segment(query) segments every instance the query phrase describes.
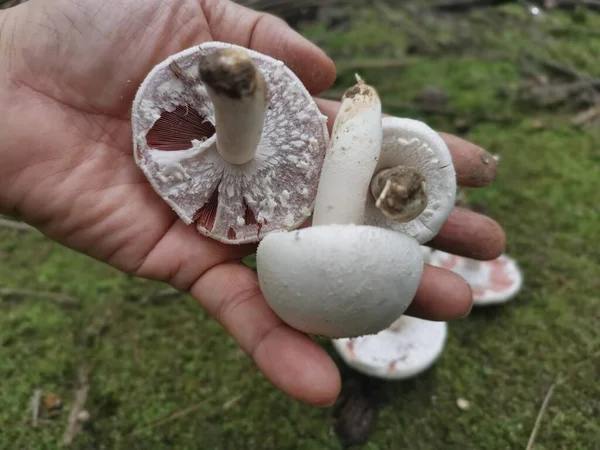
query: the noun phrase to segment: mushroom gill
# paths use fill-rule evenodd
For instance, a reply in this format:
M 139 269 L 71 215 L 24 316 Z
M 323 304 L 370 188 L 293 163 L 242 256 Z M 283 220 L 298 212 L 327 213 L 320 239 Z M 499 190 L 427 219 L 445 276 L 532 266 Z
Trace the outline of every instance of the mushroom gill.
M 148 132 L 146 136 L 146 140 L 149 147 L 155 149 L 168 151 L 185 150 L 191 148 L 193 140 L 203 141 L 215 134 L 215 127 L 206 118 L 201 116 L 194 108 L 187 105 L 179 105 L 172 111 L 164 111 Z

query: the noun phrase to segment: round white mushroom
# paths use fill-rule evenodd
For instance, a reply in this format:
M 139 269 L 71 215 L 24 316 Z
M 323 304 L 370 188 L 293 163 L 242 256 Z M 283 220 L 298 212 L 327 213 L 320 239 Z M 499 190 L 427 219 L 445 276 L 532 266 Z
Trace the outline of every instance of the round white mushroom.
M 300 331 L 333 338 L 350 337 L 376 333 L 387 327 L 408 308 L 417 290 L 423 270 L 423 256 L 418 242 L 408 235 L 377 227 L 363 225 L 365 199 L 381 147 L 381 104 L 376 90 L 359 79 L 359 83 L 345 92 L 334 126 L 319 185 L 312 227 L 292 232 L 273 233 L 261 240 L 257 253 L 257 271 L 261 289 L 269 305 L 282 320 Z
M 374 335 L 355 338 L 333 339 L 332 344 L 347 365 L 360 372 L 373 377 L 398 380 L 413 377 L 423 372 L 432 366 L 441 355 L 445 347 L 448 326 L 446 322 L 429 321 L 408 316 L 402 316 L 388 328 Z
M 365 224 L 387 228 L 408 234 L 413 237 L 421 244 L 428 242 L 437 234 L 454 207 L 457 187 L 455 172 L 450 151 L 438 133 L 422 122 L 410 119 L 391 117 L 386 117 L 382 120 L 383 130 L 383 137 L 381 154 L 371 184 L 371 195 L 367 195 Z
M 474 305 L 480 306 L 504 303 L 512 299 L 520 292 L 523 282 L 523 276 L 516 261 L 505 254 L 491 261 L 481 261 L 463 257 L 436 250 L 431 255 L 431 265 L 450 270 L 459 275 L 468 283 L 472 291 Z
M 330 225 L 313 227 L 290 232 L 272 233 L 259 244 L 257 255 L 257 266 L 261 290 L 269 304 L 280 318 L 294 328 L 310 334 L 331 337 L 352 337 L 376 333 L 385 328 L 407 309 L 416 293 L 423 270 L 421 249 L 414 239 L 409 236 L 389 230 L 367 226 L 343 225 Z
M 232 244 L 256 242 L 272 231 L 295 229 L 307 220 L 313 209 L 320 173 L 329 139 L 326 118 L 295 74 L 280 61 L 254 51 L 230 44 L 215 42 L 207 42 L 176 54 L 157 65 L 148 75 L 140 87 L 133 104 L 132 119 L 135 159 L 154 189 L 174 210 L 186 224 L 195 223 L 201 233 L 219 241 Z

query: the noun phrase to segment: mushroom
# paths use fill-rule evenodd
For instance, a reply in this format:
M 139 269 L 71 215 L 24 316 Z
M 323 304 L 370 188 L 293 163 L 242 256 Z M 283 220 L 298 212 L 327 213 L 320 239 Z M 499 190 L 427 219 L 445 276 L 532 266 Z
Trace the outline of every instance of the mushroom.
M 385 117 L 382 121 L 383 130 L 382 151 L 370 187 L 371 195 L 367 196 L 365 224 L 387 228 L 405 233 L 413 237 L 421 244 L 430 241 L 439 231 L 454 207 L 457 187 L 455 171 L 449 149 L 438 133 L 422 122 L 407 118 Z
M 480 261 L 451 254 L 440 251 L 434 251 L 431 255 L 431 264 L 454 272 L 464 278 L 471 288 L 473 295 L 473 304 L 479 306 L 504 303 L 514 298 L 522 288 L 523 277 L 516 261 L 505 254 L 491 261 Z
M 365 200 L 368 194 L 369 184 L 378 161 L 382 141 L 381 104 L 376 90 L 357 77 L 359 82 L 344 93 L 340 109 L 335 121 L 330 142 L 321 173 L 315 204 L 312 227 L 291 232 L 283 231 L 265 236 L 258 246 L 256 260 L 260 287 L 269 305 L 280 318 L 294 328 L 307 333 L 333 338 L 352 337 L 376 333 L 386 328 L 407 309 L 415 295 L 422 275 L 424 263 L 419 243 L 407 234 L 363 224 Z
M 357 371 L 370 376 L 386 379 L 404 379 L 416 376 L 432 366 L 442 353 L 446 342 L 448 326 L 446 322 L 428 321 L 423 319 L 407 316 L 401 316 L 388 328 L 374 335 L 355 338 L 332 339 L 332 344 L 345 363 Z
M 433 251 L 433 249 L 427 246 L 421 245 L 421 252 L 423 257 L 424 263 L 428 264 L 430 261 L 431 255 Z
M 218 42 L 207 42 L 174 55 L 154 67 L 140 87 L 133 103 L 132 120 L 135 160 L 156 192 L 171 206 L 185 224 L 195 223 L 200 233 L 222 242 L 232 244 L 256 242 L 273 231 L 295 229 L 307 220 L 313 209 L 320 173 L 329 139 L 326 119 L 300 81 L 284 63 L 262 54 L 235 45 Z

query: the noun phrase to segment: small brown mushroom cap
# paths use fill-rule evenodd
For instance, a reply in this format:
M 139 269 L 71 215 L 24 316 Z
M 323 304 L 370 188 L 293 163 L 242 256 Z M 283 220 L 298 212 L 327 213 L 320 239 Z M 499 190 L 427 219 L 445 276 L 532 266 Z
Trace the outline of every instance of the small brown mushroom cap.
M 291 230 L 300 226 L 312 213 L 321 171 L 329 138 L 326 118 L 296 75 L 280 61 L 254 51 L 245 49 L 264 77 L 266 84 L 267 106 L 263 130 L 254 159 L 244 164 L 229 164 L 217 152 L 213 104 L 197 74 L 200 58 L 220 49 L 241 47 L 219 42 L 208 42 L 175 54 L 153 68 L 140 87 L 133 104 L 132 121 L 135 160 L 156 192 L 166 201 L 186 224 L 196 223 L 199 232 L 223 243 L 238 244 L 256 242 L 272 231 Z M 192 92 L 170 69 L 173 61 L 191 78 L 199 79 Z

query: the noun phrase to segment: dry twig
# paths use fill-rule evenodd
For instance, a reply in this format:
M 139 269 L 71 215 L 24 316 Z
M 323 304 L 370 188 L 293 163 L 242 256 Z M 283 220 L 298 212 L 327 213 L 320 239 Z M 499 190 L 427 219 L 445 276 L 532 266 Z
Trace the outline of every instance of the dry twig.
M 132 435 L 158 427 L 176 420 L 180 418 L 188 415 L 198 410 L 204 406 L 207 400 L 203 400 L 203 401 L 180 410 L 163 419 L 160 419 L 146 426 L 133 431 Z
M 169 287 L 164 289 L 144 295 L 140 299 L 140 303 L 144 304 L 151 303 L 159 303 L 164 300 L 184 295 L 184 292 L 183 292 L 171 287 Z
M 133 431 L 130 435 L 134 435 L 166 424 L 186 416 L 195 412 L 201 408 L 207 403 L 207 398 L 195 404 L 183 409 L 177 411 L 167 417 L 153 422 L 147 426 L 138 429 Z M 243 393 L 229 400 L 222 405 L 223 411 L 226 411 L 232 407 L 237 403 L 243 398 Z
M 50 300 L 60 306 L 69 307 L 73 307 L 80 306 L 80 303 L 77 299 L 62 293 L 45 292 L 23 289 L 0 288 L 0 301 L 4 298 L 15 298 L 19 299 L 34 298 Z
M 551 385 L 546 394 L 539 411 L 538 412 L 535 423 L 529 438 L 526 450 L 532 450 L 544 416 L 549 406 L 552 397 L 556 388 L 559 384 L 563 384 L 570 379 L 573 375 L 577 374 L 583 365 L 600 357 L 600 351 L 599 351 L 592 354 L 587 358 L 573 365 L 569 371 L 565 376 L 558 376 L 555 382 Z
M 600 105 L 596 105 L 596 106 L 581 112 L 571 119 L 571 124 L 578 127 L 584 126 L 600 118 Z
M 39 414 L 42 395 L 43 391 L 39 388 L 35 390 L 31 399 L 32 426 L 37 428 L 39 421 Z
M 536 418 L 536 420 L 527 445 L 526 450 L 532 450 L 538 433 L 541 425 L 542 419 L 547 409 L 555 389 L 558 383 L 558 380 L 552 384 L 547 393 L 545 397 L 541 407 Z
M 82 414 L 90 387 L 89 380 L 89 367 L 86 365 L 82 365 L 78 371 L 78 385 L 75 391 L 74 400 L 71 409 L 66 430 L 63 439 L 62 444 L 66 446 L 71 444 L 76 436 L 81 430 L 81 420 Z

